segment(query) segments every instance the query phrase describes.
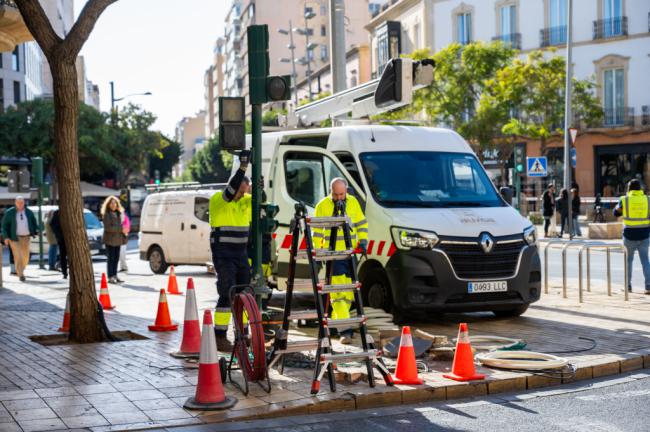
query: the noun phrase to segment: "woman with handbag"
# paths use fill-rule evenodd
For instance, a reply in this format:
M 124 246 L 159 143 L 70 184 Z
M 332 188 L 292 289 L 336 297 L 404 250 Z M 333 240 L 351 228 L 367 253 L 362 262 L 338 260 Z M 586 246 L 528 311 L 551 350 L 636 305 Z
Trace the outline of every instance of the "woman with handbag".
M 104 227 L 103 242 L 106 248 L 107 262 L 107 272 L 108 282 L 115 284 L 124 282 L 117 277 L 117 269 L 120 253 L 121 246 L 125 243 L 126 236 L 124 234 L 122 225 L 124 210 L 120 203 L 118 198 L 114 196 L 108 196 L 105 200 L 101 208 L 101 214 Z

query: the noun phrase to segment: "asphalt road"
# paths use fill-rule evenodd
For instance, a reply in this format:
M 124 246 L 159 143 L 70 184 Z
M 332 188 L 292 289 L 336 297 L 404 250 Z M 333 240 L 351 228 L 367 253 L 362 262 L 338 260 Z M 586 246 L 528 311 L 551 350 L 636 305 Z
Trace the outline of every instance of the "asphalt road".
M 631 374 L 532 392 L 504 394 L 450 403 L 441 402 L 348 412 L 264 420 L 223 425 L 209 425 L 167 429 L 176 432 L 201 432 L 245 430 L 271 432 L 349 431 L 362 432 L 395 431 L 405 432 L 442 431 L 506 431 L 629 432 L 646 432 L 650 430 L 649 420 L 646 415 L 650 401 L 650 369 Z

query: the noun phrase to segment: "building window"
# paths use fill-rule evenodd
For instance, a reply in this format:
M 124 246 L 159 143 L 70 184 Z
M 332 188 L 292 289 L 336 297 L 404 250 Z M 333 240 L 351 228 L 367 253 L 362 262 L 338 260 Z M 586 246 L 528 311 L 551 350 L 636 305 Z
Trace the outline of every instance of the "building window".
M 567 8 L 567 4 L 566 0 L 549 0 L 549 17 L 550 27 L 548 36 L 550 45 L 566 44 Z
M 326 61 L 328 60 L 328 46 L 324 44 L 321 44 L 320 47 L 320 55 L 321 61 L 325 62 Z
M 14 104 L 17 104 L 21 102 L 20 82 L 19 81 L 15 81 L 13 82 Z
M 1 52 L 0 53 L 0 69 L 4 68 L 3 67 L 3 56 Z
M 504 36 L 511 35 L 516 33 L 516 9 L 515 5 L 508 5 L 500 7 L 500 35 Z
M 624 124 L 625 110 L 625 101 L 624 68 L 616 68 L 603 71 L 603 79 L 604 87 L 603 100 L 605 119 L 605 126 L 612 126 Z
M 12 70 L 15 71 L 20 71 L 20 63 L 19 50 L 19 46 L 16 46 L 13 52 L 12 53 Z
M 320 8 L 320 15 L 322 16 L 326 16 L 327 14 L 327 6 L 325 5 L 321 5 Z
M 623 16 L 623 0 L 602 0 L 602 11 L 603 19 L 595 22 L 594 25 L 594 39 L 607 38 L 625 35 L 627 34 L 627 18 Z
M 325 25 L 321 25 L 321 32 L 320 32 L 322 37 L 328 36 L 327 35 L 327 30 Z
M 4 111 L 4 83 L 3 79 L 0 79 L 0 113 L 3 113 Z
M 471 32 L 472 24 L 472 18 L 470 13 L 461 13 L 456 16 L 457 28 L 457 42 L 463 45 L 468 44 L 472 41 L 472 30 Z
M 304 7 L 304 15 L 311 14 L 313 13 L 313 8 L 311 7 L 306 7 L 308 6 Z
M 401 27 L 401 23 L 396 21 L 387 21 L 379 27 L 378 27 L 376 35 L 377 43 L 377 73 L 381 74 L 386 64 L 393 58 L 398 58 L 402 52 Z
M 420 47 L 420 24 L 418 23 L 414 25 L 413 30 L 413 48 L 415 49 L 419 49 Z

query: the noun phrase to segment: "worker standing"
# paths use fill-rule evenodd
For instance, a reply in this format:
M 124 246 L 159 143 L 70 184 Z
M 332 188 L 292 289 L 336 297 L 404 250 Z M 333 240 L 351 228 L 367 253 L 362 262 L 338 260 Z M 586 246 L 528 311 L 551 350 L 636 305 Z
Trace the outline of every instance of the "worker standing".
M 213 263 L 217 277 L 217 283 L 218 299 L 214 316 L 214 324 L 217 346 L 220 351 L 230 352 L 233 348 L 232 344 L 227 338 L 227 332 L 231 317 L 230 300 L 229 292 L 233 285 L 250 283 L 250 267 L 248 262 L 247 247 L 252 217 L 252 197 L 247 192 L 251 181 L 245 175 L 250 159 L 250 151 L 244 150 L 239 155 L 240 167 L 230 180 L 225 189 L 214 194 L 210 199 L 209 212 L 209 217 L 211 228 L 210 240 Z
M 367 245 L 368 233 L 368 223 L 357 199 L 347 194 L 348 182 L 342 178 L 334 178 L 330 184 L 330 195 L 322 199 L 317 205 L 315 211 L 315 217 L 330 217 L 334 215 L 345 214 L 350 218 L 350 235 L 353 247 L 358 243 L 365 253 Z M 330 294 L 332 309 L 331 319 L 350 319 L 350 310 L 354 297 L 353 291 Z M 331 265 L 331 284 L 350 284 L 354 275 L 350 260 L 334 260 Z M 331 229 L 316 228 L 312 231 L 316 249 L 329 249 Z M 339 251 L 346 250 L 345 238 L 342 229 L 338 229 L 335 250 Z M 340 331 L 341 343 L 348 344 L 353 342 L 354 334 L 352 329 Z
M 632 179 L 628 184 L 628 191 L 626 196 L 621 197 L 617 206 L 614 210 L 614 215 L 623 217 L 624 230 L 623 231 L 623 239 L 624 245 L 627 251 L 627 280 L 626 282 L 628 291 L 632 291 L 631 281 L 632 277 L 632 268 L 635 251 L 638 252 L 645 281 L 645 294 L 650 295 L 650 263 L 649 256 L 650 234 L 650 197 L 645 194 L 638 179 Z

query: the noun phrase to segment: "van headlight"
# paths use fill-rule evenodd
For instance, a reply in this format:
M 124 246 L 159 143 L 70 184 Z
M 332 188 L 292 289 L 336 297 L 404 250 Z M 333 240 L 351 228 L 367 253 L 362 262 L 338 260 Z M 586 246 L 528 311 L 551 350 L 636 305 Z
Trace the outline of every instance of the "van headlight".
M 412 248 L 425 249 L 432 249 L 439 241 L 438 236 L 433 232 L 423 231 L 397 227 L 392 227 L 391 230 L 393 240 L 397 248 L 403 250 L 408 250 Z
M 536 244 L 537 238 L 537 232 L 535 227 L 533 226 L 526 228 L 524 231 L 524 240 L 525 240 L 527 244 L 531 246 Z

